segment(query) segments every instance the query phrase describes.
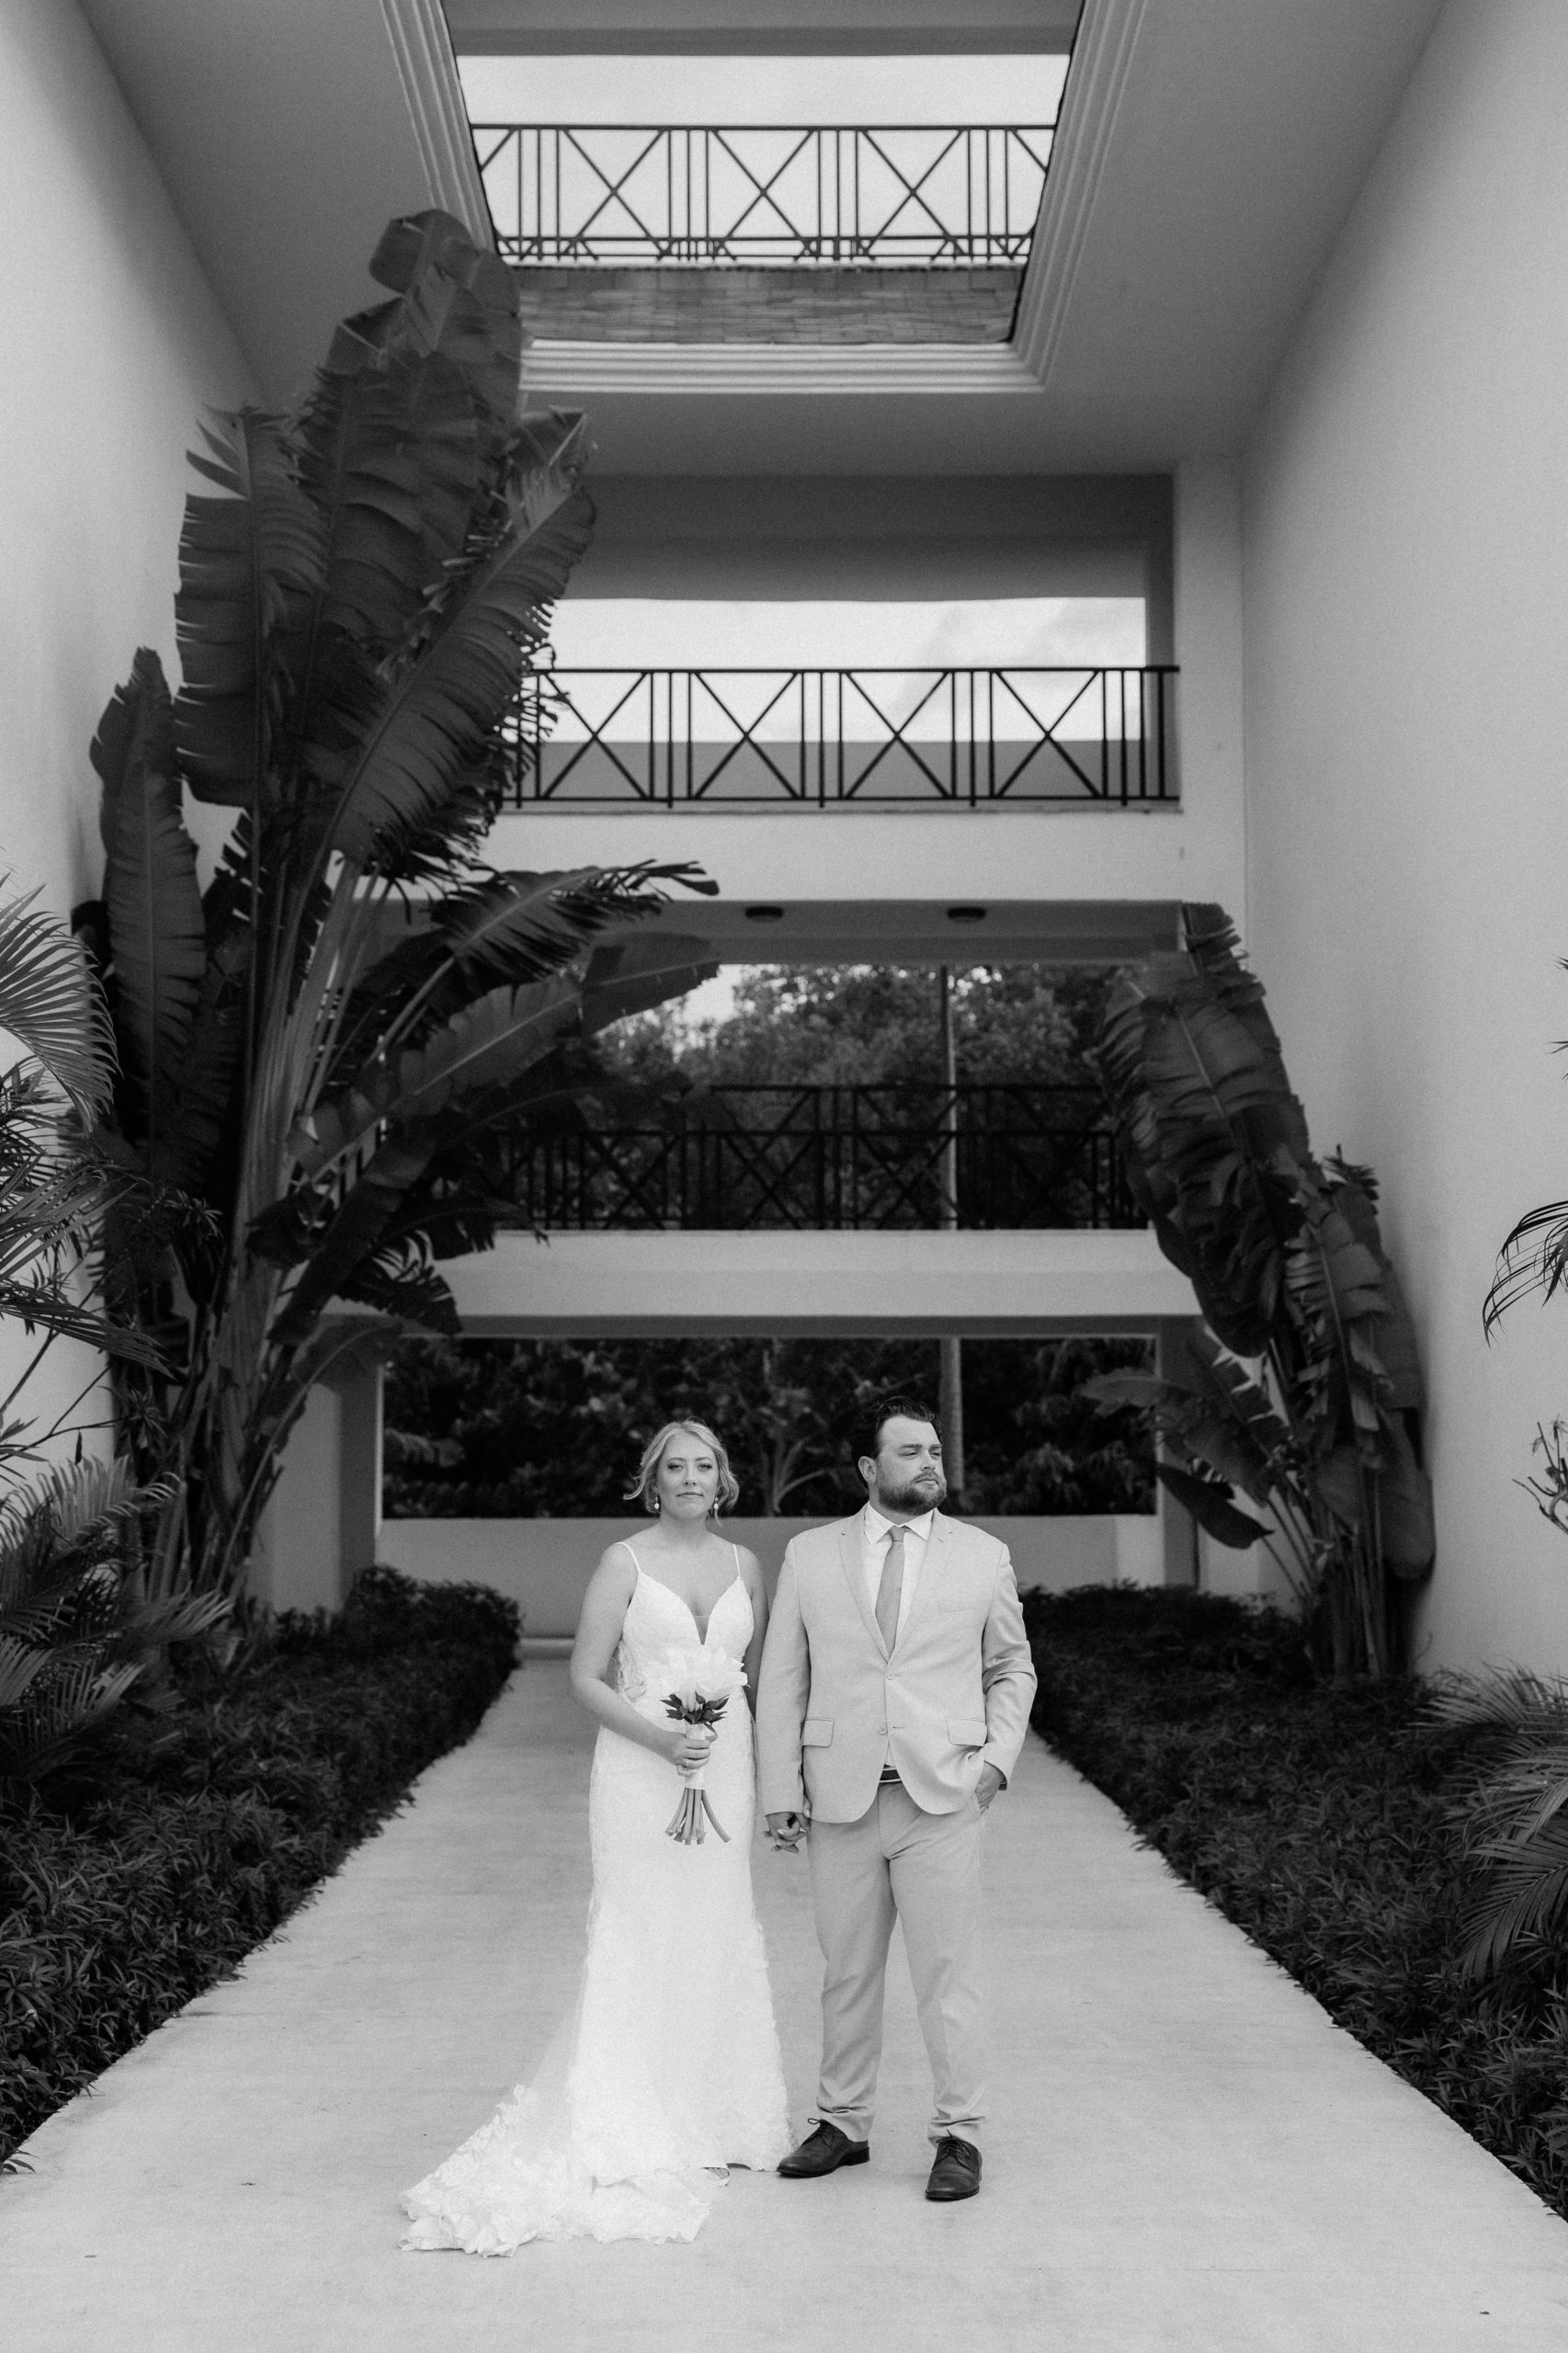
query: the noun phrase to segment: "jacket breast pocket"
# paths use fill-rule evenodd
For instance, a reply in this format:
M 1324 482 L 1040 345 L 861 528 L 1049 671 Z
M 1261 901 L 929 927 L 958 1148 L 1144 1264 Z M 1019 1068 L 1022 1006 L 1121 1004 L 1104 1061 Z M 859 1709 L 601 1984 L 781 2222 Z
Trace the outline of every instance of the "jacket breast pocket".
M 801 1732 L 801 1745 L 807 1747 L 824 1747 L 831 1745 L 834 1726 L 833 1719 L 808 1718 L 803 1721 Z
M 957 1746 L 970 1748 L 983 1747 L 987 1737 L 987 1726 L 983 1718 L 949 1717 L 948 1722 L 949 1739 Z

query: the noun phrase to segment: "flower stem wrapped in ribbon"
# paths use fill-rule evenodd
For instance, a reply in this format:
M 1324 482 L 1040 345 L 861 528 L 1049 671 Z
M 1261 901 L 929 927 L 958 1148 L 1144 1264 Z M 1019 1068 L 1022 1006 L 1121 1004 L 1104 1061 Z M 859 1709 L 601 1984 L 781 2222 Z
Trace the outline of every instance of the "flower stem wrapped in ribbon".
M 745 1687 L 746 1677 L 740 1663 L 724 1651 L 704 1647 L 670 1650 L 665 1665 L 672 1685 L 664 1701 L 666 1714 L 675 1720 L 715 1729 L 724 1715 L 730 1697 Z M 721 1840 L 728 1844 L 728 1836 L 713 1811 L 703 1783 L 703 1768 L 687 1772 L 681 1800 L 665 1835 L 684 1845 L 704 1842 L 708 1823 Z

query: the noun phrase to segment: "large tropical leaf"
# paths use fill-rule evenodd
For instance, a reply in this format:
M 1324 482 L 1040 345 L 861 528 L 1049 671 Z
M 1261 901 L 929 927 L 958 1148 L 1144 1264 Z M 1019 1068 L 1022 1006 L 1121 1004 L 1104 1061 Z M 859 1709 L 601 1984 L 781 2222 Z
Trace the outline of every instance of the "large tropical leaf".
M 321 538 L 318 517 L 300 491 L 282 419 L 248 408 L 219 416 L 216 429 L 203 428 L 210 456 L 191 452 L 190 463 L 227 494 L 220 499 L 194 494 L 187 497 L 180 552 L 181 580 L 175 606 L 184 685 L 175 709 L 176 735 L 187 781 L 199 800 L 233 807 L 258 807 L 267 783 L 274 711 L 273 647 L 320 578 Z
M 1357 1433 L 1367 1460 L 1374 1462 L 1384 1380 L 1378 1345 L 1380 1328 L 1388 1313 L 1380 1258 L 1354 1232 L 1340 1205 L 1341 1192 L 1305 1176 L 1301 1187 L 1303 1218 L 1287 1253 L 1286 1281 L 1294 1315 L 1291 1358 L 1296 1378 L 1298 1415 L 1312 1445 L 1325 1453 L 1346 1429 Z
M 1190 1273 L 1186 1248 L 1176 1217 L 1179 1191 L 1161 1153 L 1157 1125 L 1144 1074 L 1144 1012 L 1147 992 L 1137 972 L 1119 974 L 1106 998 L 1094 1059 L 1119 1131 L 1128 1182 L 1136 1202 L 1151 1222 L 1163 1252 L 1183 1273 Z
M 450 216 L 431 212 L 392 222 L 371 262 L 371 274 L 398 298 L 342 324 L 300 420 L 298 441 L 301 488 L 319 516 L 324 546 L 321 582 L 305 612 L 296 668 L 290 763 L 305 753 L 316 776 L 339 783 L 358 734 L 380 705 L 375 665 L 401 645 L 432 592 L 490 521 L 490 506 L 513 465 L 520 331 L 514 274 L 494 256 L 478 250 Z M 450 797 L 452 810 L 466 809 L 477 797 L 459 783 Z
M 356 1276 L 374 1256 L 407 1191 L 423 1175 L 440 1142 L 439 1123 L 430 1120 L 413 1130 L 396 1129 L 358 1173 L 315 1239 L 307 1262 L 273 1328 L 273 1339 L 279 1347 L 296 1347 L 308 1338 L 320 1314 L 335 1296 L 346 1295 Z M 449 1300 L 446 1329 L 456 1324 Z
M 1291 1433 L 1262 1386 L 1243 1365 L 1220 1347 L 1210 1334 L 1199 1328 L 1187 1336 L 1180 1380 L 1130 1372 L 1101 1374 L 1085 1384 L 1085 1392 L 1105 1411 L 1131 1404 L 1150 1413 L 1163 1435 L 1227 1483 L 1237 1486 L 1261 1506 L 1278 1491 L 1294 1452 Z
M 1394 1412 L 1420 1410 L 1426 1397 L 1415 1328 L 1396 1267 L 1383 1248 L 1376 1203 L 1376 1188 L 1369 1171 L 1353 1166 L 1336 1155 L 1324 1164 L 1324 1175 L 1335 1187 L 1335 1199 L 1353 1235 L 1377 1260 L 1382 1302 L 1377 1327 L 1376 1345 L 1381 1373 L 1380 1394 L 1384 1406 Z
M 476 244 L 455 217 L 436 209 L 392 221 L 369 264 L 370 277 L 400 297 L 384 331 L 389 341 L 402 335 L 413 348 L 438 351 L 463 373 L 482 419 L 500 439 L 514 431 L 523 336 L 517 275 L 495 253 Z
M 552 470 L 549 501 L 539 483 L 517 505 L 515 522 L 454 585 L 420 654 L 394 680 L 346 773 L 331 827 L 331 846 L 357 866 L 374 864 L 379 850 L 422 826 L 431 812 L 447 801 L 455 780 L 473 767 L 514 693 L 521 653 L 542 640 L 548 608 L 563 589 L 571 569 L 589 542 L 593 506 L 565 469 Z
M 1284 1275 L 1283 1249 L 1300 1220 L 1295 1189 L 1307 1142 L 1300 1106 L 1289 1089 L 1277 1043 L 1218 910 L 1196 908 L 1188 928 L 1199 952 L 1152 957 L 1112 995 L 1100 1053 L 1131 1160 L 1135 1163 L 1162 1247 L 1192 1280 L 1206 1318 L 1226 1346 L 1247 1357 L 1264 1352 L 1278 1311 Z
M 1156 1477 L 1208 1534 L 1229 1549 L 1246 1550 L 1268 1534 L 1265 1525 L 1235 1506 L 1230 1483 L 1202 1473 L 1196 1473 L 1167 1463 L 1155 1464 Z
M 592 1036 L 617 1020 L 687 993 L 716 974 L 720 967 L 703 938 L 660 931 L 595 950 L 583 979 L 583 1034 Z
M 369 1071 L 361 1087 L 320 1106 L 290 1133 L 290 1145 L 306 1176 L 315 1176 L 355 1148 L 384 1123 L 406 1125 L 432 1119 L 462 1097 L 499 1086 L 528 1067 L 578 1022 L 581 998 L 574 983 L 561 979 L 513 988 L 502 985 L 464 1007 L 421 1046 L 407 1050 Z
M 255 944 L 249 927 L 235 926 L 223 934 L 209 952 L 186 1049 L 152 1163 L 152 1174 L 164 1183 L 196 1193 L 206 1188 L 223 1133 L 235 1122 L 234 1086 L 244 1042 L 244 988 Z
M 131 1129 L 154 1150 L 171 1124 L 206 965 L 206 931 L 193 843 L 184 825 L 168 691 L 155 656 L 140 651 L 130 680 L 111 699 L 92 748 L 93 762 L 104 782 L 100 821 L 106 849 L 104 903 L 114 975 L 118 1020 Z
M 644 865 L 624 870 L 585 869 L 551 873 L 489 873 L 405 914 L 387 951 L 373 963 L 358 989 L 339 1047 L 336 1083 L 342 1084 L 342 1064 L 387 1035 L 411 1040 L 449 1017 L 481 987 L 538 980 L 562 971 L 605 926 L 655 915 L 664 903 L 661 885 L 674 881 L 699 892 L 714 887 L 691 865 Z M 682 940 L 682 953 L 700 952 L 706 943 Z
M 1264 985 L 1241 961 L 1239 937 L 1222 905 L 1188 902 L 1182 908 L 1184 943 L 1188 958 L 1225 1011 L 1250 1037 L 1260 1062 L 1268 1074 L 1267 1127 L 1262 1148 L 1270 1152 L 1281 1145 L 1297 1163 L 1305 1165 L 1312 1157 L 1303 1108 L 1290 1087 L 1281 1045 L 1267 1010 Z
M 1431 1479 L 1417 1458 L 1403 1415 L 1392 1414 L 1386 1417 L 1381 1436 L 1381 1461 L 1377 1474 L 1379 1519 L 1382 1557 L 1387 1566 L 1403 1580 L 1420 1580 L 1430 1573 L 1436 1555 L 1437 1539 Z

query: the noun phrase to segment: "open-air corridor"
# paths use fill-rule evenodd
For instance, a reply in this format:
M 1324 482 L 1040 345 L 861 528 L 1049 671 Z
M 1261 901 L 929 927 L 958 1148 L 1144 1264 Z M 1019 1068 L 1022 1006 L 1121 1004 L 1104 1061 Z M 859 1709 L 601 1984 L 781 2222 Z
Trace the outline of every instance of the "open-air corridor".
M 24 2353 L 460 2353 L 494 2347 L 892 2353 L 1017 2347 L 1075 2353 L 1557 2353 L 1568 2336 L 1568 2230 L 1489 2155 L 1330 2023 L 1312 2001 L 1134 1841 L 1115 1809 L 1031 1739 L 1014 1786 L 991 1815 L 989 1869 L 994 2040 L 993 2122 L 982 2199 L 946 2210 L 924 2202 L 926 2072 L 901 1957 L 893 1961 L 882 2106 L 869 2167 L 813 2184 L 738 2175 L 694 2245 L 532 2246 L 505 2260 L 399 2254 L 397 2194 L 475 2126 L 540 2050 L 574 1984 L 588 1886 L 585 1821 L 590 1727 L 571 1706 L 560 1665 L 527 1665 L 472 1743 L 426 1775 L 415 1802 L 231 1982 L 201 1998 L 33 2136 L 30 2171 L 0 2182 L 0 2343 Z M 818 1967 L 802 1867 L 758 1848 L 755 1862 L 797 2121 L 813 2091 Z

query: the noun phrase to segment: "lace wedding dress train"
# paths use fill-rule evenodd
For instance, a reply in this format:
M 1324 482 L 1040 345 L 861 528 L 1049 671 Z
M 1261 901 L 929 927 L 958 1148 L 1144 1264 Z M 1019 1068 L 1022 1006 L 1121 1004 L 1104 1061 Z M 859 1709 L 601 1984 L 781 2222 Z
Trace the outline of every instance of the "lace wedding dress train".
M 684 1785 L 665 1759 L 605 1728 L 598 1733 L 590 1784 L 589 1822 L 594 1880 L 586 1958 L 576 1999 L 530 2085 L 519 2086 L 489 2121 L 403 2200 L 413 2222 L 403 2246 L 502 2255 L 532 2239 L 692 2239 L 699 2229 L 732 2165 L 769 2168 L 790 2147 L 781 2063 L 749 1870 L 756 1806 L 752 1724 L 742 1693 L 727 1704 L 704 1776 L 727 1845 L 710 1830 L 703 1845 L 680 1846 L 664 1835 Z M 663 1655 L 697 1641 L 693 1614 L 674 1592 L 639 1569 L 620 1642 L 619 1688 L 641 1712 L 664 1722 Z M 739 1574 L 710 1612 L 706 1644 L 741 1659 L 754 1631 L 750 1601 Z

